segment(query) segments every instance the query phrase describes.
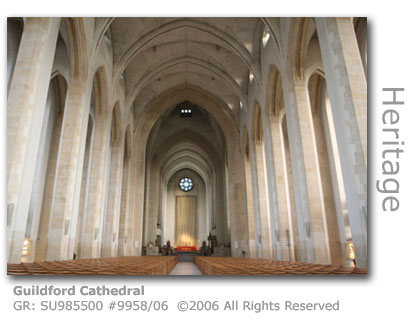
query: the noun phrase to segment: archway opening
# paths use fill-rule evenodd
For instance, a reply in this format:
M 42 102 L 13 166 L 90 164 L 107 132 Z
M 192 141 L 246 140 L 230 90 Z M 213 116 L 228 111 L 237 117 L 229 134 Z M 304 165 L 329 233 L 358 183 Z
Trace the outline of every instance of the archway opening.
M 211 247 L 212 243 L 209 238 L 215 239 L 212 250 L 221 255 L 230 255 L 230 240 L 227 197 L 226 168 L 226 145 L 223 132 L 213 117 L 203 107 L 186 100 L 178 103 L 162 114 L 151 129 L 146 148 L 145 198 L 144 206 L 143 241 L 144 253 L 149 254 L 155 254 L 161 252 L 161 247 L 170 244 L 174 249 L 178 247 L 191 247 L 198 250 L 204 242 Z

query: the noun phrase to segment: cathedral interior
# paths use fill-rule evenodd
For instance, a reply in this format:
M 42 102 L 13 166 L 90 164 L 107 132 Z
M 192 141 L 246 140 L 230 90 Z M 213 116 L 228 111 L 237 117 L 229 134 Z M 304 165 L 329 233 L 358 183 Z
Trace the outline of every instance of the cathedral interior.
M 206 268 L 202 259 L 243 259 L 238 261 L 270 261 L 367 269 L 367 18 L 114 18 L 15 18 L 7 19 L 7 262 L 11 265 L 96 259 L 120 258 L 159 259 L 165 256 L 183 261 L 194 259 L 202 274 Z M 175 259 L 161 271 L 168 275 L 176 263 Z

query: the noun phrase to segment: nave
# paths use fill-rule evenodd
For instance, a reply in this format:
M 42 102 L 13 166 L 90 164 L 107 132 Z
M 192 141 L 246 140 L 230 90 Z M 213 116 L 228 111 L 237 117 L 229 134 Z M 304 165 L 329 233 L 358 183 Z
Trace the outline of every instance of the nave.
M 310 271 L 329 272 L 367 268 L 367 220 L 367 50 L 366 19 L 358 17 L 206 18 L 163 17 L 159 18 L 122 17 L 14 17 L 7 20 L 7 259 L 10 274 L 65 273 L 116 274 L 115 263 L 123 274 L 169 274 L 180 255 L 192 255 L 202 273 L 240 274 L 248 261 L 255 264 L 255 273 L 262 273 L 261 266 L 272 272 L 286 273 Z

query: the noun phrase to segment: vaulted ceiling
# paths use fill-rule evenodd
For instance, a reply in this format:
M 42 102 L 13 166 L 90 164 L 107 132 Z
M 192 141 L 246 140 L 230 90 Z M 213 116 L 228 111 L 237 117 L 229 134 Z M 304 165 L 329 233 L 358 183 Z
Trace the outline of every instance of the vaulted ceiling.
M 126 103 L 128 107 L 141 108 L 154 98 L 170 88 L 185 84 L 199 87 L 218 97 L 224 104 L 234 111 L 238 111 L 241 103 L 246 104 L 250 73 L 255 76 L 253 81 L 260 81 L 260 53 L 261 39 L 264 29 L 264 22 L 258 18 L 118 18 L 114 19 L 100 18 L 105 19 L 106 33 L 112 44 L 114 68 L 113 72 L 114 82 L 124 79 L 126 92 Z

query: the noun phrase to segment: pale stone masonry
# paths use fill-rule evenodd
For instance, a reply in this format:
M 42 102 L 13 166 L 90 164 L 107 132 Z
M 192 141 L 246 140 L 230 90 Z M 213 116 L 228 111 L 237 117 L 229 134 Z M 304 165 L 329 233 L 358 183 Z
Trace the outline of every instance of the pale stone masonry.
M 366 18 L 81 18 L 8 18 L 7 90 L 7 238 L 8 262 L 56 260 L 157 254 L 168 240 L 173 247 L 186 244 L 200 248 L 210 233 L 217 238 L 216 255 L 298 261 L 363 267 L 367 267 L 367 137 Z M 187 193 L 179 188 L 179 181 L 186 176 L 193 180 L 193 189 Z M 190 110 L 191 117 L 181 117 L 181 108 Z M 353 243 L 355 257 L 348 250 Z

